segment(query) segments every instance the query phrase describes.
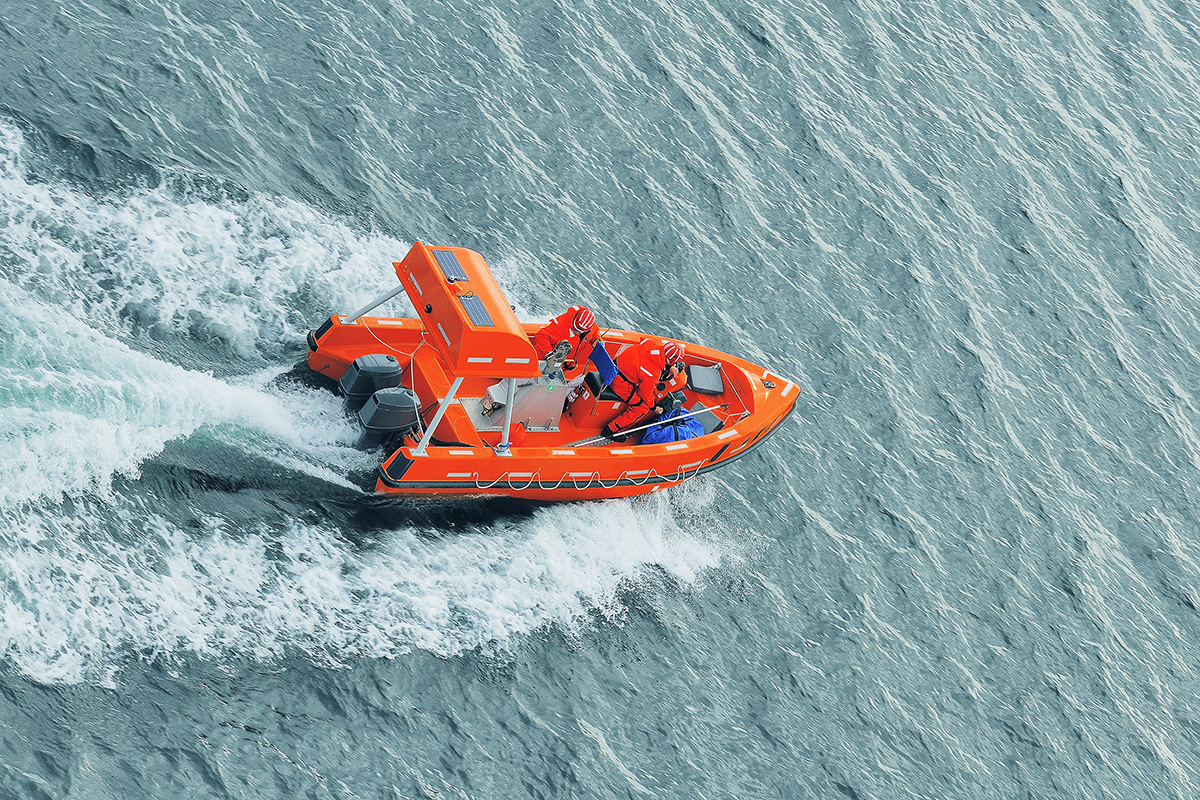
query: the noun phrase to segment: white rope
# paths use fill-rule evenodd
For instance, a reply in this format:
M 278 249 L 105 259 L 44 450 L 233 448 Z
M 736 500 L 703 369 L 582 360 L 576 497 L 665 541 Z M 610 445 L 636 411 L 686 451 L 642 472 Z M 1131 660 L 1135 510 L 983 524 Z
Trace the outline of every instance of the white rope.
M 654 469 L 649 470 L 640 480 L 630 477 L 628 469 L 610 483 L 606 483 L 597 471 L 592 472 L 587 481 L 581 485 L 575 477 L 565 472 L 555 484 L 548 486 L 542 482 L 540 471 L 534 473 L 524 485 L 518 487 L 514 484 L 510 473 L 506 472 L 496 479 L 488 483 L 480 482 L 478 471 L 472 474 L 476 488 L 482 490 L 492 489 L 502 482 L 512 491 L 520 492 L 529 489 L 536 482 L 540 491 L 556 491 L 569 476 L 573 486 L 578 491 L 584 491 L 595 485 L 605 489 L 613 489 L 626 479 L 635 486 L 643 486 L 651 480 L 656 479 L 670 483 L 679 483 L 696 477 L 703 465 L 701 461 L 690 476 L 682 465 L 678 467 L 673 477 L 662 476 Z

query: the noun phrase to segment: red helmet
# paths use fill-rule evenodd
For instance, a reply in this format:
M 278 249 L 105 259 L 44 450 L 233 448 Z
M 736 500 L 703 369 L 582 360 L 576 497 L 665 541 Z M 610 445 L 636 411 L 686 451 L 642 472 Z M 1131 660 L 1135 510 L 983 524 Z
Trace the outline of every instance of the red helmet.
M 667 365 L 675 364 L 682 361 L 684 352 L 683 347 L 675 341 L 668 340 L 664 342 L 663 351 Z
M 574 317 L 572 323 L 572 329 L 578 333 L 583 333 L 592 329 L 596 324 L 595 316 L 587 307 L 581 307 Z

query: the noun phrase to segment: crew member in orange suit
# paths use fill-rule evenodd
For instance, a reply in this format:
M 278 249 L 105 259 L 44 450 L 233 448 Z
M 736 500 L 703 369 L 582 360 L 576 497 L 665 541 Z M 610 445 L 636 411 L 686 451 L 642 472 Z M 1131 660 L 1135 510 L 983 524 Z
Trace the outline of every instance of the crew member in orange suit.
M 683 347 L 674 341 L 643 338 L 639 344 L 624 351 L 615 358 L 618 374 L 609 387 L 627 403 L 626 408 L 601 431 L 606 438 L 622 441 L 627 437 L 619 431 L 636 426 L 638 422 L 650 416 L 665 413 L 667 394 L 684 385 L 683 368 Z
M 593 349 L 600 340 L 598 327 L 593 312 L 584 306 L 573 306 L 564 313 L 553 319 L 534 334 L 533 343 L 539 359 L 545 359 L 555 348 L 560 341 L 568 341 L 571 346 L 571 351 L 563 365 L 564 374 L 569 378 L 577 369 L 584 368 Z

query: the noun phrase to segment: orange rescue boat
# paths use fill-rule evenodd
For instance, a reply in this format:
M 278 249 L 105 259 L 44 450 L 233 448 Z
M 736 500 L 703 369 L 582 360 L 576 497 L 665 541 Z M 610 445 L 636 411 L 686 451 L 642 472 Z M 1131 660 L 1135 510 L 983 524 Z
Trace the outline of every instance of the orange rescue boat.
M 649 493 L 724 466 L 758 446 L 793 411 L 800 387 L 767 369 L 701 345 L 684 343 L 688 378 L 682 411 L 703 424 L 703 436 L 660 444 L 639 444 L 637 433 L 622 443 L 602 439 L 601 430 L 625 405 L 603 386 L 598 371 L 587 372 L 583 380 L 568 381 L 553 362 L 539 361 L 530 338 L 540 325 L 520 322 L 481 255 L 461 247 L 431 247 L 418 241 L 395 269 L 401 285 L 355 313 L 334 316 L 308 335 L 308 364 L 316 371 L 340 382 L 351 411 L 357 410 L 365 428 L 360 447 L 382 446 L 386 455 L 378 471 L 376 491 L 411 496 L 505 495 L 543 501 L 591 500 Z M 418 313 L 417 319 L 368 316 L 371 311 L 404 290 Z M 637 332 L 610 330 L 603 334 L 603 348 L 610 358 L 644 338 Z

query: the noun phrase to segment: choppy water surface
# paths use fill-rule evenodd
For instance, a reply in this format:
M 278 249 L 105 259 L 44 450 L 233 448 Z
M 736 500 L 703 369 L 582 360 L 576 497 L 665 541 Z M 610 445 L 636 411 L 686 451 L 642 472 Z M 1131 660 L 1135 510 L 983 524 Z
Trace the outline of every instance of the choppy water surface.
M 1200 143 L 1200 18 L 1179 3 L 541 4 L 172 4 L 101 1 L 60 8 L 0 8 L 0 725 L 0 795 L 18 797 L 1195 797 L 1200 782 L 1198 478 L 1200 471 L 1196 152 Z M 389 288 L 389 265 L 417 238 L 482 251 L 526 319 L 583 300 L 608 324 L 698 340 L 770 365 L 805 387 L 796 415 L 763 447 L 720 473 L 648 500 L 542 507 L 503 502 L 434 506 L 383 501 L 365 492 L 372 468 L 334 396 L 296 371 L 308 328 Z

